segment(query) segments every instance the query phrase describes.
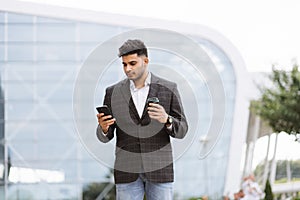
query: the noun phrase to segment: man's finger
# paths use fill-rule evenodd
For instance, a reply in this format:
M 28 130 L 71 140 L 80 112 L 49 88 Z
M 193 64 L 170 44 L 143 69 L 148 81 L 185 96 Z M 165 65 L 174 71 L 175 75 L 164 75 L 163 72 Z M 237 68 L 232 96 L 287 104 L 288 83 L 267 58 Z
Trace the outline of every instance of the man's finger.
M 149 107 L 158 108 L 162 107 L 161 106 L 160 104 L 155 103 L 151 103 L 150 102 Z
M 97 118 L 101 118 L 104 114 L 105 113 L 99 113 L 95 116 L 97 116 Z
M 113 117 L 110 115 L 106 115 L 108 116 L 103 116 L 102 119 L 104 120 L 111 119 Z

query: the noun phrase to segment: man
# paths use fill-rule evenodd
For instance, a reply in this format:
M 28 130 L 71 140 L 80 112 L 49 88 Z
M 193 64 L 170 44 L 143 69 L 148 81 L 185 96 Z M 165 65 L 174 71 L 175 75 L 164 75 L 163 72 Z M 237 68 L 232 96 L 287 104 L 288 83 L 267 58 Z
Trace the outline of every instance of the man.
M 127 40 L 119 49 L 119 55 L 122 59 L 123 69 L 127 78 L 112 86 L 107 88 L 103 103 L 108 106 L 113 115 L 104 116 L 104 113 L 97 114 L 98 121 L 97 136 L 100 141 L 107 142 L 111 140 L 116 133 L 116 144 L 114 173 L 114 177 L 116 185 L 117 200 L 142 200 L 145 193 L 147 200 L 171 200 L 173 195 L 173 187 L 174 175 L 173 168 L 172 147 L 170 143 L 170 137 L 178 138 L 182 138 L 187 134 L 188 126 L 176 84 L 156 76 L 148 71 L 148 64 L 149 62 L 147 49 L 142 41 L 136 39 L 134 40 Z M 159 101 L 158 103 L 147 103 L 147 99 L 157 97 Z
M 250 174 L 250 175 L 244 178 L 244 182 L 242 183 L 242 187 L 245 193 L 245 198 L 244 196 L 243 200 L 259 200 L 261 197 L 263 193 L 258 184 L 255 180 L 255 176 L 252 174 Z

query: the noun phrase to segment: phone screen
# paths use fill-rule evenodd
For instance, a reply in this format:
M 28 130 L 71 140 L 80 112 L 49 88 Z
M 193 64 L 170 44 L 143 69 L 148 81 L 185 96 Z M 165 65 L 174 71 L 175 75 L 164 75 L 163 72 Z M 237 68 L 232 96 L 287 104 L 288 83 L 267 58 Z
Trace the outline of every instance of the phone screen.
M 98 107 L 96 107 L 96 108 L 99 114 L 100 113 L 104 113 L 104 116 L 111 115 L 112 115 L 112 114 L 109 108 L 105 105 Z

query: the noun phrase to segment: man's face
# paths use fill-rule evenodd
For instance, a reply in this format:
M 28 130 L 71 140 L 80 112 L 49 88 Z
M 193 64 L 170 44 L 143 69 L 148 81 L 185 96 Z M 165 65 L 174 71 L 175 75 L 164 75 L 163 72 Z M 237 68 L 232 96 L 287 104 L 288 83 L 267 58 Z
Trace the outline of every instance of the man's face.
M 129 54 L 131 55 L 122 56 L 122 62 L 124 71 L 127 77 L 131 80 L 135 81 L 141 79 L 146 72 L 147 74 L 147 70 L 148 58 L 145 56 L 139 56 L 136 54 Z

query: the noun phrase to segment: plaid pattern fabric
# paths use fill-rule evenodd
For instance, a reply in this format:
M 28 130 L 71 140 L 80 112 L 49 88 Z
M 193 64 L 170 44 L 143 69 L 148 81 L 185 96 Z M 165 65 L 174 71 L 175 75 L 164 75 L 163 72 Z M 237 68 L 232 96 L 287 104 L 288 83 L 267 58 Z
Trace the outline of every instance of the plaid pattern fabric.
M 150 88 L 148 97 L 158 97 L 159 103 L 173 119 L 172 130 L 168 130 L 164 125 L 150 119 L 147 113 L 146 104 L 142 117 L 140 118 L 132 100 L 129 87 L 129 80 L 126 79 L 106 89 L 104 104 L 111 109 L 116 120 L 115 126 L 111 126 L 106 136 L 102 134 L 100 129 L 97 129 L 97 135 L 100 141 L 107 142 L 116 135 L 116 155 L 114 175 L 115 183 L 127 183 L 135 181 L 138 177 L 140 173 L 145 173 L 146 178 L 150 181 L 159 183 L 168 182 L 173 182 L 174 178 L 173 165 L 172 148 L 170 142 L 170 137 L 179 138 L 183 138 L 187 132 L 188 126 L 179 95 L 176 84 L 161 78 L 156 77 L 152 73 Z

